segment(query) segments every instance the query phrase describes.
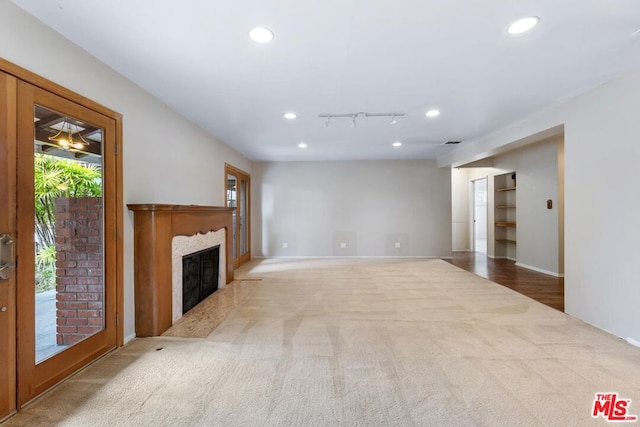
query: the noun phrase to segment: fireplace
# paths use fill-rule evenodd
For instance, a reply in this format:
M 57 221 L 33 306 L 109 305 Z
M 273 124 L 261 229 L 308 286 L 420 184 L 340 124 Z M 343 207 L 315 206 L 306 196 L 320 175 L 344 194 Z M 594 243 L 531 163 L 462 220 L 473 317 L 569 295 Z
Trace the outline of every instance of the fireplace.
M 186 255 L 182 257 L 182 313 L 185 313 L 202 301 L 218 289 L 219 267 L 219 259 L 220 245 L 214 247 Z
M 219 289 L 233 280 L 233 229 L 232 214 L 236 208 L 208 206 L 153 204 L 131 204 L 127 205 L 134 213 L 135 328 L 137 337 L 159 336 L 168 329 L 182 314 L 182 256 L 219 245 Z

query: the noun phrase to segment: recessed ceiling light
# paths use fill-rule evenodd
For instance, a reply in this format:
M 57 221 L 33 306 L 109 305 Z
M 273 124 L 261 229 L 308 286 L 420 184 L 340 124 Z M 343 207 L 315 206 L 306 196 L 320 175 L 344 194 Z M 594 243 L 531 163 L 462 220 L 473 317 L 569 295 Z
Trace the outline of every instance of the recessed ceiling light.
M 307 148 L 307 144 L 303 142 L 302 142 L 298 144 L 298 147 L 303 149 L 306 148 Z
M 398 141 L 395 142 L 391 145 L 394 147 L 400 147 L 402 146 L 402 142 Z
M 524 33 L 530 30 L 536 26 L 540 21 L 539 17 L 535 16 L 529 16 L 531 17 L 526 17 L 518 20 L 510 24 L 507 28 L 507 33 L 511 35 L 516 35 Z
M 261 26 L 257 26 L 250 31 L 249 35 L 251 39 L 258 43 L 267 43 L 272 40 L 274 36 L 273 32 L 269 29 L 265 27 Z
M 296 113 L 292 112 L 288 112 L 284 114 L 283 117 L 290 120 L 296 119 L 297 116 Z
M 440 111 L 436 109 L 433 109 L 426 112 L 426 116 L 430 118 L 436 117 L 440 115 Z

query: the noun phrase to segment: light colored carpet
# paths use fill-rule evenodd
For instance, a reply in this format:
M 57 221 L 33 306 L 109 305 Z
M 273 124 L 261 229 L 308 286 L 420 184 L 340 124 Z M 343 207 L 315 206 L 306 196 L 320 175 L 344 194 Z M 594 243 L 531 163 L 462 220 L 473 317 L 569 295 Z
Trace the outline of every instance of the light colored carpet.
M 512 291 L 439 260 L 263 260 L 242 268 L 244 277 L 262 277 L 262 282 L 207 339 L 166 338 L 138 339 L 71 378 L 11 419 L 7 425 L 130 426 L 454 426 L 605 425 L 605 420 L 590 417 L 595 392 L 615 392 L 631 400 L 630 414 L 640 414 L 640 350 L 610 335 Z

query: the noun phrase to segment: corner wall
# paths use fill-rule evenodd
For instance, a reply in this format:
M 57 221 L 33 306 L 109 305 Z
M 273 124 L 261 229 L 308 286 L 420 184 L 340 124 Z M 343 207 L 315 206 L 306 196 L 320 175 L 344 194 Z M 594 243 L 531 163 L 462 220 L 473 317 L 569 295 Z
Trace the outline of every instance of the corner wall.
M 426 256 L 449 257 L 451 252 L 451 177 L 449 168 L 438 169 L 434 160 L 409 160 L 403 161 L 282 162 L 254 163 L 252 210 L 254 214 L 253 223 L 253 254 L 259 256 Z
M 128 80 L 9 1 L 0 0 L 0 57 L 16 64 L 99 103 L 123 115 L 123 160 L 124 173 L 124 297 L 125 313 L 120 314 L 124 322 L 124 334 L 127 339 L 134 336 L 133 231 L 133 214 L 127 210 L 126 203 L 156 203 L 224 205 L 224 167 L 225 161 L 251 173 L 251 162 L 236 151 L 216 139 Z

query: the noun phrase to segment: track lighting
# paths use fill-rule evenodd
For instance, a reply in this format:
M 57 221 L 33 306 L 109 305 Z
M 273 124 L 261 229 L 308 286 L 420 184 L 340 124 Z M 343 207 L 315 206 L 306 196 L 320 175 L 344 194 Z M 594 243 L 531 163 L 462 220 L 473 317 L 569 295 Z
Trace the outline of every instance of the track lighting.
M 347 118 L 351 119 L 351 127 L 354 128 L 357 126 L 357 118 L 382 117 L 390 117 L 391 119 L 390 125 L 396 124 L 398 121 L 398 117 L 404 117 L 406 113 L 374 113 L 358 112 L 356 113 L 332 114 L 319 114 L 318 117 L 326 119 L 325 124 L 326 127 L 329 127 L 332 118 Z

